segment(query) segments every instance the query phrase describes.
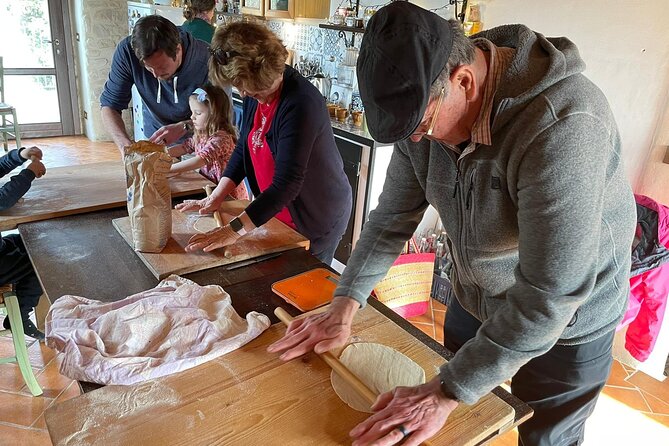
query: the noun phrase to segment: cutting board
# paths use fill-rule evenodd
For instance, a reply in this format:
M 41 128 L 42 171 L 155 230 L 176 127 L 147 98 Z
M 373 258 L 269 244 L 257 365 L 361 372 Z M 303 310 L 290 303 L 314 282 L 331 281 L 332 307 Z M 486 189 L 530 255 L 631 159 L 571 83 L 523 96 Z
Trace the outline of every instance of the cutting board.
M 125 206 L 127 201 L 127 188 L 123 163 L 119 160 L 65 167 L 48 168 L 46 176 L 33 181 L 31 189 L 26 193 L 21 201 L 9 209 L 0 212 L 0 231 L 15 229 L 18 224 L 117 207 Z M 202 191 L 204 186 L 213 183 L 196 172 L 187 172 L 168 179 L 173 197 L 190 195 Z M 0 185 L 10 180 L 11 174 L 0 180 Z
M 135 252 L 156 278 L 161 279 L 173 274 L 184 274 L 230 264 L 299 247 L 309 248 L 309 241 L 303 236 L 275 218 L 245 235 L 233 245 L 207 253 L 201 251 L 188 253 L 184 249 L 188 244 L 188 240 L 195 234 L 216 228 L 216 224 L 212 216 L 201 216 L 196 213 L 183 213 L 172 209 L 172 235 L 164 249 L 159 253 Z M 221 206 L 221 215 L 225 223 L 242 212 L 247 207 L 249 202 L 245 200 L 227 201 Z M 132 247 L 132 235 L 129 217 L 112 220 L 112 225 Z
M 98 444 L 133 445 L 334 445 L 351 444 L 347 432 L 370 415 L 352 410 L 337 397 L 330 384 L 330 368 L 314 354 L 285 363 L 279 360 L 278 355 L 266 353 L 266 347 L 284 334 L 286 326 L 277 323 L 251 343 L 222 357 L 181 373 L 133 386 L 108 386 L 53 406 L 46 411 L 46 421 L 53 445 L 75 444 L 79 446 Z M 514 409 L 494 394 L 488 394 L 473 406 L 460 405 L 450 416 L 444 428 L 430 442 L 434 445 L 473 445 L 511 424 L 514 418 Z M 353 342 L 377 342 L 393 347 L 413 359 L 425 369 L 427 379 L 433 377 L 444 359 L 369 305 L 357 313 L 353 326 Z

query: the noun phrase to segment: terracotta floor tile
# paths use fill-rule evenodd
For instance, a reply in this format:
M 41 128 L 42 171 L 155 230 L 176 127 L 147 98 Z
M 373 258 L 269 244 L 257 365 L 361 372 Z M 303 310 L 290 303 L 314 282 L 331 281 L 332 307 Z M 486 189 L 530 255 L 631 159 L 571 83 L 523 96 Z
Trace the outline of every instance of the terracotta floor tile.
M 53 360 L 56 355 L 55 351 L 48 347 L 43 343 L 37 342 L 32 345 L 28 350 L 31 365 L 36 368 L 43 369 L 47 364 Z
M 669 429 L 669 415 L 650 414 L 646 414 L 647 417 L 665 426 Z M 655 443 L 658 444 L 660 443 Z
M 629 382 L 637 387 L 669 404 L 669 378 L 663 382 L 658 381 L 642 372 L 638 372 L 628 379 Z
M 428 324 L 432 325 L 433 321 L 431 311 L 430 313 L 429 311 L 424 314 L 408 318 L 407 319 L 409 322 L 414 323 L 414 322 Z
M 616 360 L 613 361 L 612 369 L 606 384 L 612 386 L 622 387 L 627 388 L 635 388 L 635 386 L 627 381 L 628 373 L 622 365 L 621 363 Z
M 47 430 L 25 429 L 0 424 L 0 438 L 4 444 L 16 446 L 51 446 L 52 444 L 49 436 Z
M 499 437 L 490 443 L 490 446 L 517 446 L 518 442 L 518 433 L 516 428 L 510 431 L 503 434 Z
M 434 311 L 435 310 L 446 311 L 447 309 L 447 308 L 444 304 L 440 302 L 435 299 L 432 299 L 432 303 Z
M 15 352 L 12 337 L 10 336 L 4 336 L 0 338 L 0 357 L 10 357 L 14 356 Z
M 650 411 L 648 405 L 642 396 L 639 390 L 633 389 L 610 387 L 606 386 L 604 389 L 603 393 L 608 396 L 624 404 L 633 410 L 642 411 Z
M 0 364 L 0 390 L 14 392 L 18 392 L 25 386 L 25 382 L 19 368 L 18 364 L 14 363 L 10 363 L 6 364 Z M 39 372 L 39 369 L 32 368 L 36 376 Z
M 73 380 L 64 376 L 59 373 L 59 362 L 55 357 L 36 378 L 42 389 L 45 397 L 54 398 L 58 397 L 64 389 L 65 390 L 73 381 Z
M 72 383 L 65 389 L 63 391 L 57 398 L 53 404 L 58 404 L 81 395 L 81 391 L 77 382 L 72 380 Z
M 435 325 L 435 329 L 443 331 L 443 329 L 445 318 L 445 314 L 447 314 L 443 311 L 438 310 L 434 310 L 433 313 L 433 320 Z
M 2 422 L 28 427 L 34 423 L 37 419 L 51 403 L 54 399 L 42 396 L 36 397 L 14 393 L 0 392 L 0 420 Z
M 646 392 L 642 391 L 642 393 L 651 409 L 652 413 L 660 415 L 665 415 L 669 416 L 669 404 L 661 400 Z
M 411 324 L 413 325 L 427 335 L 427 336 L 432 337 L 434 336 L 434 332 L 433 327 L 430 323 L 430 325 L 424 324 Z
M 47 430 L 47 426 L 45 420 L 44 414 L 43 414 L 39 417 L 38 417 L 31 427 L 34 429 Z

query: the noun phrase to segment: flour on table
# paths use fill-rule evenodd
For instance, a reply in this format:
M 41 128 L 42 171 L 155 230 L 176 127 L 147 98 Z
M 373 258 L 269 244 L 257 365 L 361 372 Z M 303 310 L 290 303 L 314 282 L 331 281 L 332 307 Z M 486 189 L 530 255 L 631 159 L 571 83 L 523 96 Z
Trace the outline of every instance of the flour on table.
M 344 365 L 376 394 L 380 394 L 391 390 L 399 386 L 415 386 L 425 383 L 425 371 L 415 362 L 403 354 L 389 347 L 380 344 L 370 343 L 355 343 L 349 345 L 342 353 L 339 359 Z M 363 412 L 372 413 L 371 407 L 362 396 L 333 370 L 331 376 L 332 387 L 341 400 L 354 409 Z

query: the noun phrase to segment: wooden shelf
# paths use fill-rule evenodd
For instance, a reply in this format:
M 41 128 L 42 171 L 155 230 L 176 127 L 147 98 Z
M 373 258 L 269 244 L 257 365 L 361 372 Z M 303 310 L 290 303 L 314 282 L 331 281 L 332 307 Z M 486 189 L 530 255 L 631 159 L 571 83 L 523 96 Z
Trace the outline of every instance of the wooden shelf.
M 334 30 L 351 32 L 356 33 L 364 33 L 365 29 L 363 28 L 351 27 L 340 25 L 336 25 L 320 23 L 318 27 L 328 29 Z

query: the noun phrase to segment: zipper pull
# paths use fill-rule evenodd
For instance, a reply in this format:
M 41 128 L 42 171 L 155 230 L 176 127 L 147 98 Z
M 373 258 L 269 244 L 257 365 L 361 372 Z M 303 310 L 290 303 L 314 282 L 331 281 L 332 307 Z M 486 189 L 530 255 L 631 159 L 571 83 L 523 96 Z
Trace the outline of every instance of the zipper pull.
M 466 203 L 466 208 L 468 209 L 470 208 L 471 200 L 472 193 L 474 184 L 474 177 L 473 175 L 471 176 L 470 185 L 468 189 Z
M 457 168 L 456 173 L 456 177 L 454 191 L 452 197 L 453 198 L 455 198 L 457 194 L 459 182 L 460 173 L 459 168 Z

